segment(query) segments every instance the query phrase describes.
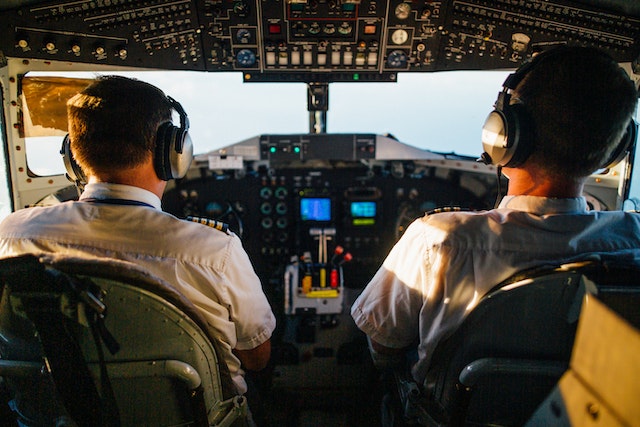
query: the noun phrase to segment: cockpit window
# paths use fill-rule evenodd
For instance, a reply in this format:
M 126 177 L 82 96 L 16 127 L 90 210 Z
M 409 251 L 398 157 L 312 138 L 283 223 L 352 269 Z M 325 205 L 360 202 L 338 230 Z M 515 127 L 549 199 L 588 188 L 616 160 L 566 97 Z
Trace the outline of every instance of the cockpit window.
M 326 129 L 327 133 L 372 133 L 392 136 L 404 143 L 426 150 L 477 157 L 481 151 L 481 128 L 509 71 L 456 71 L 440 73 L 402 73 L 396 83 L 333 83 L 329 85 Z M 241 75 L 234 73 L 205 73 L 177 71 L 116 72 L 146 81 L 159 87 L 182 104 L 190 118 L 190 132 L 196 154 L 209 152 L 261 134 L 311 133 L 307 99 L 307 85 L 303 83 L 243 83 Z M 64 167 L 59 151 L 66 129 L 66 100 L 86 86 L 97 74 L 85 72 L 59 74 L 36 72 L 25 75 L 22 82 L 27 161 L 30 173 L 41 176 L 64 174 Z M 637 200 L 640 193 L 640 174 L 632 177 L 631 198 Z M 636 156 L 635 170 L 639 167 L 640 156 Z
M 328 85 L 329 100 L 326 123 L 327 133 L 364 133 L 389 134 L 401 141 L 422 149 L 476 156 L 480 153 L 480 129 L 508 72 L 502 71 L 484 72 L 459 72 L 401 75 L 396 83 L 335 83 Z M 262 134 L 306 133 L 311 132 L 306 83 L 243 83 L 241 75 L 234 73 L 203 73 L 172 71 L 116 72 L 146 81 L 159 87 L 182 104 L 190 118 L 190 131 L 196 154 L 205 153 Z M 43 176 L 65 173 L 62 161 L 51 162 L 52 158 L 59 158 L 60 143 L 66 132 L 66 100 L 87 85 L 97 74 L 80 72 L 60 74 L 36 72 L 25 75 L 23 82 L 25 125 L 27 160 L 30 173 Z

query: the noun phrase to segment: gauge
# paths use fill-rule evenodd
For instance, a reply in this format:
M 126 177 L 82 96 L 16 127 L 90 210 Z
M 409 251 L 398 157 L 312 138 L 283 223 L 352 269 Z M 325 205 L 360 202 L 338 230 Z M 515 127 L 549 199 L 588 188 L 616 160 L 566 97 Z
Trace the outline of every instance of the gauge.
M 255 65 L 256 61 L 256 56 L 254 52 L 248 49 L 243 49 L 238 52 L 236 56 L 237 64 L 242 67 L 250 67 Z
M 395 11 L 395 16 L 399 19 L 403 20 L 409 17 L 409 15 L 411 11 L 411 6 L 409 3 L 403 2 L 396 6 Z
M 525 34 L 521 33 L 516 33 L 512 35 L 512 49 L 516 52 L 525 53 L 528 48 L 531 38 Z
M 248 15 L 249 11 L 249 5 L 246 1 L 242 0 L 240 1 L 236 1 L 233 6 L 233 10 L 237 15 L 241 17 L 245 17 Z
M 309 34 L 314 35 L 316 35 L 320 33 L 321 29 L 320 24 L 316 22 L 314 22 L 310 24 L 308 30 Z
M 401 45 L 407 42 L 409 36 L 406 30 L 402 29 L 396 29 L 391 35 L 391 40 L 394 44 L 399 45 Z
M 338 29 L 338 32 L 343 35 L 348 35 L 352 33 L 353 29 L 352 25 L 347 22 L 343 22 Z
M 248 29 L 244 28 L 242 28 L 237 31 L 236 36 L 237 41 L 240 43 L 246 44 L 250 42 L 251 38 L 251 33 Z
M 407 66 L 407 59 L 408 61 L 407 55 L 404 51 L 396 50 L 391 52 L 390 52 L 387 58 L 387 63 L 390 68 L 403 68 Z

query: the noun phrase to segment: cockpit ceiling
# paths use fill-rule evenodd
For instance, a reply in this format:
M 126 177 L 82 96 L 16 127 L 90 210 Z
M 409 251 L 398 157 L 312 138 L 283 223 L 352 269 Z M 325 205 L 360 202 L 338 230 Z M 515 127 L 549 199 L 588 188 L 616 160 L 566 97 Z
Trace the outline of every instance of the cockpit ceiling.
M 460 0 L 444 1 L 422 0 L 295 0 L 274 1 L 242 0 L 93 0 L 63 1 L 5 0 L 0 7 L 0 55 L 7 57 L 32 58 L 126 67 L 221 72 L 241 72 L 245 82 L 275 81 L 280 82 L 395 82 L 399 73 L 514 68 L 523 60 L 552 45 L 570 43 L 593 45 L 609 51 L 618 61 L 638 64 L 640 53 L 640 2 L 623 0 L 544 1 L 540 0 Z

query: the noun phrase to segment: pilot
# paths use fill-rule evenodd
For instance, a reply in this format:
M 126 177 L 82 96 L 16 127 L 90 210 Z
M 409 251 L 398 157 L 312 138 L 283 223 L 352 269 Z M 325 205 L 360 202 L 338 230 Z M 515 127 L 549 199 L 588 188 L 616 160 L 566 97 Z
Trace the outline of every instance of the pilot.
M 68 171 L 79 184 L 86 184 L 80 199 L 51 206 L 22 209 L 8 216 L 0 225 L 0 256 L 12 256 L 27 253 L 60 253 L 80 257 L 108 257 L 133 262 L 174 286 L 198 308 L 209 325 L 211 334 L 220 339 L 224 357 L 239 394 L 247 392 L 244 370 L 262 370 L 270 358 L 270 338 L 275 326 L 275 319 L 257 276 L 239 238 L 235 234 L 177 218 L 161 210 L 161 198 L 169 179 L 184 177 L 192 159 L 192 147 L 188 132 L 188 118 L 179 103 L 148 83 L 119 76 L 102 76 L 67 102 L 69 134 L 62 146 Z M 180 115 L 180 127 L 172 123 L 173 109 Z
M 637 89 L 623 69 L 609 56 L 594 48 L 563 46 L 540 53 L 510 76 L 483 128 L 484 161 L 500 167 L 509 179 L 507 194 L 495 209 L 481 212 L 444 212 L 423 216 L 412 223 L 390 252 L 381 267 L 352 306 L 351 313 L 358 327 L 367 334 L 373 359 L 380 366 L 397 363 L 400 354 L 417 346 L 418 360 L 412 365 L 412 375 L 419 384 L 423 384 L 432 353 L 438 342 L 455 330 L 484 294 L 497 284 L 519 271 L 546 263 L 568 262 L 590 254 L 608 254 L 633 262 L 640 262 L 640 214 L 619 211 L 590 211 L 583 193 L 585 182 L 590 175 L 618 159 L 635 140 L 636 125 L 633 119 L 638 97 Z

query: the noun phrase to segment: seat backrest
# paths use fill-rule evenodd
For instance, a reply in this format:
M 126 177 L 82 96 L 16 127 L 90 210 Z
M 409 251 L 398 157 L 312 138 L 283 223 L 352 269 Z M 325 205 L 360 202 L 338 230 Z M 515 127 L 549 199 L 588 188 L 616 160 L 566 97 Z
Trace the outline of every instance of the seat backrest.
M 431 417 L 451 425 L 522 425 L 551 390 L 568 366 L 573 345 L 582 300 L 585 293 L 593 293 L 626 317 L 631 313 L 637 317 L 640 295 L 640 282 L 637 268 L 610 264 L 595 260 L 554 267 L 543 267 L 521 273 L 497 286 L 485 296 L 452 335 L 439 344 L 434 353 L 425 384 L 428 399 L 427 407 Z
M 23 423 L 54 425 L 56 420 L 71 418 L 79 425 L 216 425 L 232 417 L 241 417 L 246 408 L 244 398 L 237 396 L 226 365 L 218 356 L 217 341 L 207 331 L 206 323 L 192 304 L 173 287 L 131 263 L 108 259 L 81 259 L 56 256 L 36 257 L 28 255 L 0 260 L 2 295 L 0 309 L 0 375 L 9 386 L 16 410 Z M 56 394 L 57 399 L 42 397 Z M 41 375 L 47 369 L 52 375 Z M 43 356 L 47 367 L 42 369 Z

